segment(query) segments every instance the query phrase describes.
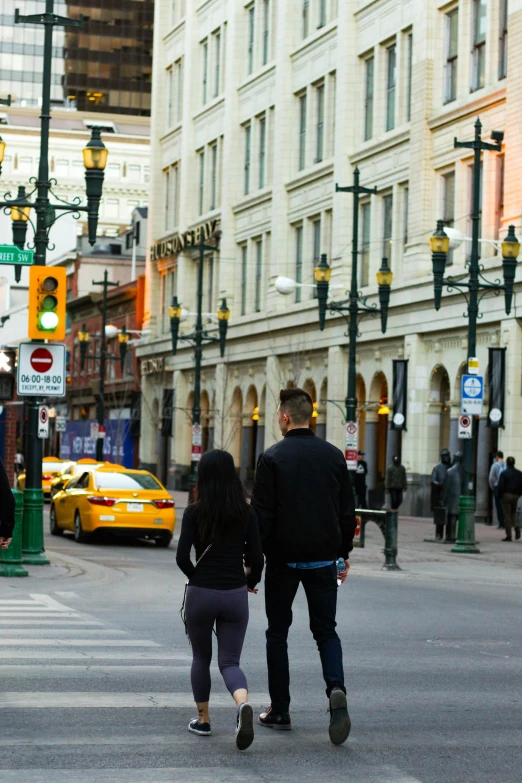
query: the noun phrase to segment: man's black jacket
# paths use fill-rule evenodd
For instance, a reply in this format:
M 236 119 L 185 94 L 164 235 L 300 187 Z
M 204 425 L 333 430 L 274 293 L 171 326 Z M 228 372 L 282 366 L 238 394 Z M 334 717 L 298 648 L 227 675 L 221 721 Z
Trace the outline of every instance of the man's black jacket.
M 335 560 L 339 557 L 346 559 L 353 546 L 353 538 L 356 525 L 354 500 L 344 456 L 340 450 L 314 435 L 310 428 L 291 429 L 283 440 L 266 450 L 258 460 L 252 501 L 258 517 L 264 552 L 268 561 L 291 562 L 307 562 Z
M 10 538 L 14 529 L 15 521 L 15 506 L 14 497 L 12 493 L 8 478 L 3 462 L 0 459 L 0 537 Z
M 504 494 L 511 494 L 519 496 L 522 495 L 522 472 L 514 467 L 508 467 L 500 473 L 498 485 L 498 490 L 500 498 Z

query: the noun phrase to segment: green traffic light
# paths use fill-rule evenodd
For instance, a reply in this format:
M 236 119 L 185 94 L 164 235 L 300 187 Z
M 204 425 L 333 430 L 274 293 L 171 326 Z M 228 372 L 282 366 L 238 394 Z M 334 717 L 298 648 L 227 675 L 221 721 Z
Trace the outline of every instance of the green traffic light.
M 39 325 L 41 329 L 46 330 L 53 330 L 57 327 L 59 322 L 59 318 L 56 313 L 51 311 L 41 313 L 39 320 Z

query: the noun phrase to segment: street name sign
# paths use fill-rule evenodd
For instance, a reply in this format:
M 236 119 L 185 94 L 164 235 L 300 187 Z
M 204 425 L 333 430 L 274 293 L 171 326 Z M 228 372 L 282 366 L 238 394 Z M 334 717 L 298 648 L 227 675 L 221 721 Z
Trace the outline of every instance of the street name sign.
M 461 400 L 461 414 L 482 415 L 484 396 L 484 377 L 480 375 L 462 375 Z
M 15 245 L 0 245 L 0 263 L 5 264 L 28 265 L 33 265 L 34 261 L 34 250 L 24 250 Z
M 20 343 L 19 348 L 17 382 L 17 390 L 19 395 L 32 396 L 54 396 L 63 397 L 65 393 L 65 344 L 54 344 Z
M 47 406 L 39 406 L 38 429 L 38 438 L 48 438 L 49 434 L 49 410 Z

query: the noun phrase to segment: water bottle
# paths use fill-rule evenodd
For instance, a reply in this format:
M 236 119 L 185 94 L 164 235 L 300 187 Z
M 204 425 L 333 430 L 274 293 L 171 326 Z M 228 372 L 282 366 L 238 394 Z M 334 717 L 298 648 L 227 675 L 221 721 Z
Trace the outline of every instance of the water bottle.
M 346 569 L 346 564 L 344 559 L 340 557 L 338 559 L 336 563 L 337 572 L 338 574 L 345 571 Z M 338 575 L 337 581 L 339 587 L 342 583 Z

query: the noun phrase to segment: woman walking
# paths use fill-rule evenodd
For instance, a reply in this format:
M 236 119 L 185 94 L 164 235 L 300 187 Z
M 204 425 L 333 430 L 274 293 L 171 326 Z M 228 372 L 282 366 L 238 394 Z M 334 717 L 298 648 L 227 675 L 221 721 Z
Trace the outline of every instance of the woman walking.
M 210 736 L 209 700 L 211 687 L 210 666 L 212 655 L 212 634 L 215 623 L 218 647 L 218 663 L 221 674 L 237 706 L 236 746 L 241 750 L 248 748 L 254 739 L 252 707 L 248 703 L 247 681 L 239 666 L 241 653 L 248 622 L 248 592 L 257 593 L 256 585 L 260 580 L 263 568 L 263 557 L 258 526 L 254 512 L 247 502 L 242 485 L 236 473 L 232 456 L 227 451 L 215 450 L 205 453 L 200 461 L 193 502 L 185 510 L 176 558 L 177 564 L 189 579 L 185 607 L 187 628 L 193 652 L 191 683 L 198 714 L 189 724 L 188 730 L 201 736 Z M 190 559 L 192 546 L 196 554 L 196 566 Z

